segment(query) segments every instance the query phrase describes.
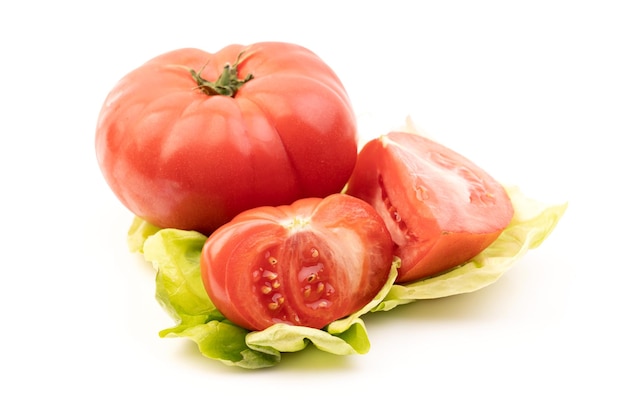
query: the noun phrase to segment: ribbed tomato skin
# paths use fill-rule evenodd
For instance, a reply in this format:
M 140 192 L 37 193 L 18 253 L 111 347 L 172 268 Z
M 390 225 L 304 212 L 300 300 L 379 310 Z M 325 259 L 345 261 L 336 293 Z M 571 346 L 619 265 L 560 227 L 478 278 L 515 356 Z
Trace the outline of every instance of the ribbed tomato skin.
M 308 197 L 323 197 L 341 190 L 353 170 L 357 154 L 356 120 L 349 98 L 340 80 L 330 67 L 309 49 L 289 43 L 269 42 L 249 45 L 230 45 L 215 53 L 189 48 L 172 51 L 156 57 L 123 77 L 106 98 L 99 116 L 95 140 L 97 160 L 106 181 L 120 201 L 133 213 L 156 226 L 195 230 L 208 234 L 242 211 L 256 206 L 289 204 L 297 199 Z M 216 81 L 226 66 L 235 64 L 239 80 L 252 76 L 231 96 L 206 94 L 194 79 L 190 70 L 196 71 L 204 80 Z

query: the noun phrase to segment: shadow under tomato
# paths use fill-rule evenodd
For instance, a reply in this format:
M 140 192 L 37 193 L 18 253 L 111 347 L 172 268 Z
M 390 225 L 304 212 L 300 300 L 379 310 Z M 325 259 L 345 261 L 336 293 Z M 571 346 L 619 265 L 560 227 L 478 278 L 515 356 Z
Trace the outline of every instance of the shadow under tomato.
M 204 370 L 210 373 L 216 372 L 229 374 L 255 372 L 288 371 L 307 372 L 334 371 L 348 369 L 354 365 L 354 359 L 360 355 L 351 355 L 345 356 L 337 355 L 322 351 L 318 349 L 311 343 L 305 349 L 295 352 L 285 352 L 281 354 L 281 360 L 276 365 L 267 368 L 251 369 L 247 369 L 237 366 L 225 364 L 218 360 L 203 356 L 195 343 L 189 340 L 175 339 L 165 340 L 162 340 L 181 344 L 176 350 L 177 359 L 195 370 Z
M 523 272 L 523 267 L 516 271 L 510 271 L 498 281 L 484 288 L 473 292 L 432 299 L 417 300 L 411 303 L 399 306 L 389 311 L 384 311 L 366 314 L 363 318 L 368 330 L 380 326 L 384 327 L 396 322 L 425 323 L 447 322 L 454 321 L 461 322 L 491 320 L 500 316 L 508 309 L 515 298 L 520 296 L 520 288 Z
M 280 363 L 275 367 L 277 368 L 301 371 L 337 371 L 352 368 L 355 363 L 354 361 L 359 355 L 349 355 L 345 356 L 328 353 L 320 350 L 311 343 L 306 348 L 301 351 L 289 353 L 283 353 Z

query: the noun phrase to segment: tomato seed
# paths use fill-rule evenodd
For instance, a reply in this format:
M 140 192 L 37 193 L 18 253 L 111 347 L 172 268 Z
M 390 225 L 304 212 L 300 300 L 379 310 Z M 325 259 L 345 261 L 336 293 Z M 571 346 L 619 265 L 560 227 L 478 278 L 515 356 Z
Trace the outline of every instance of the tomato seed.
M 278 276 L 279 275 L 275 272 L 267 270 L 265 270 L 264 269 L 262 277 L 267 278 L 270 280 L 275 280 Z
M 416 188 L 415 189 L 415 194 L 417 198 L 421 201 L 424 201 L 428 199 L 429 198 L 429 194 L 427 189 L 422 185 L 421 185 Z

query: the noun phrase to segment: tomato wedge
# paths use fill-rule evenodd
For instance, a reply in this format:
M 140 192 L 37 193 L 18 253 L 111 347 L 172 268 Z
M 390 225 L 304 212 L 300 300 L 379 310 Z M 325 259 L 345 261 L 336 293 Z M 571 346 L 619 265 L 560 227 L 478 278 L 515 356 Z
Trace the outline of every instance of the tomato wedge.
M 324 198 L 305 198 L 286 206 L 253 208 L 238 215 L 231 221 L 218 229 L 206 240 L 201 257 L 201 270 L 204 286 L 213 303 L 231 322 L 250 330 L 262 330 L 276 323 L 282 323 L 319 328 L 359 310 L 375 297 L 386 282 L 393 258 L 393 242 L 383 220 L 370 205 L 357 198 L 342 194 L 334 194 Z
M 357 164 L 347 187 L 347 194 L 355 196 L 371 204 L 383 218 L 395 244 L 395 253 L 402 261 L 396 282 L 400 283 L 423 279 L 460 265 L 478 254 L 497 238 L 512 219 L 513 209 L 511 202 L 503 186 L 482 169 L 465 157 L 438 143 L 415 134 L 403 132 L 392 132 L 365 144 L 358 157 Z

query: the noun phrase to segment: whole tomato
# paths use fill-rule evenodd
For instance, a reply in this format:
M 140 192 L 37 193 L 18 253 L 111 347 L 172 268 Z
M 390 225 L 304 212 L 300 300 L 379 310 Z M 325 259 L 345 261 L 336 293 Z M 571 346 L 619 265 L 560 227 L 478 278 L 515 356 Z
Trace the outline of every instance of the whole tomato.
M 505 188 L 484 170 L 465 157 L 438 143 L 416 134 L 401 132 L 392 132 L 365 144 L 359 155 L 355 169 L 346 189 L 347 193 L 362 199 L 373 205 L 384 220 L 391 233 L 395 246 L 395 253 L 402 262 L 396 282 L 401 283 L 422 279 L 455 267 L 473 258 L 496 239 L 513 218 L 513 207 Z
M 382 219 L 370 205 L 359 199 L 343 194 L 334 194 L 324 198 L 305 198 L 286 206 L 253 208 L 237 215 L 234 219 L 216 230 L 205 242 L 200 261 L 202 278 L 209 297 L 221 313 L 234 323 L 251 330 L 261 330 L 277 323 L 321 328 L 334 321 L 357 311 L 370 302 L 386 283 L 393 259 L 393 243 Z
M 195 230 L 208 234 L 243 210 L 258 206 L 288 204 L 303 197 L 321 197 L 340 191 L 351 174 L 357 155 L 356 121 L 348 95 L 334 71 L 311 51 L 295 44 L 268 42 L 246 46 L 231 45 L 213 54 L 197 49 L 180 49 L 158 56 L 123 77 L 108 95 L 100 113 L 96 134 L 96 155 L 105 179 L 120 201 L 133 213 L 156 226 Z

